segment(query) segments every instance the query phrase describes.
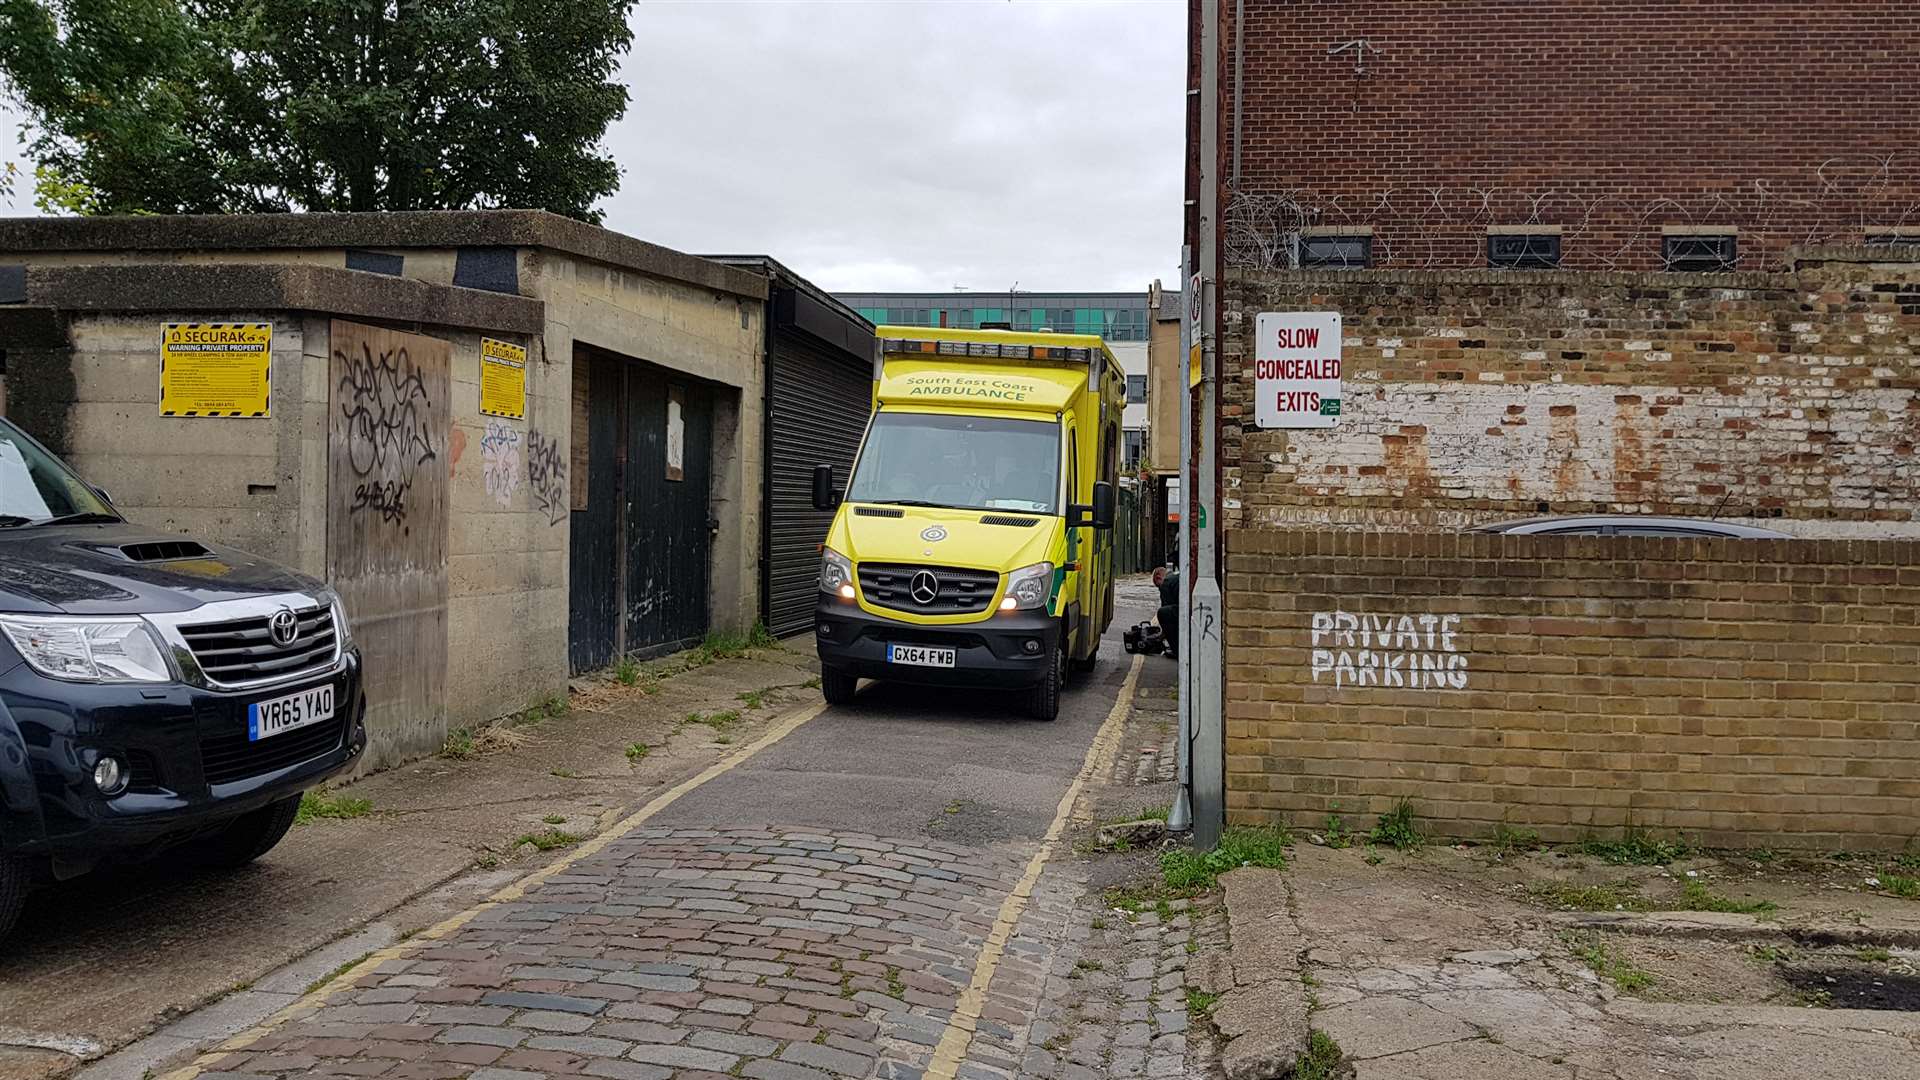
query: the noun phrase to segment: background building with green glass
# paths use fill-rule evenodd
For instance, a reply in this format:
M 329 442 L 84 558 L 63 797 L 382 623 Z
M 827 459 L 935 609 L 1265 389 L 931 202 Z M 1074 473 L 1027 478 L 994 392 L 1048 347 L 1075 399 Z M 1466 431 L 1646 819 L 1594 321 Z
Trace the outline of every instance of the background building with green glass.
M 977 328 L 983 324 L 1007 323 L 1020 330 L 1048 330 L 1067 333 L 1097 334 L 1111 343 L 1148 341 L 1150 322 L 1147 293 L 955 292 L 936 293 L 838 293 L 837 298 L 877 325 Z
M 1145 456 L 1149 420 L 1147 347 L 1152 323 L 1147 292 L 973 292 L 961 291 L 910 293 L 836 293 L 836 298 L 876 325 L 939 327 L 974 329 L 993 324 L 1008 324 L 1015 329 L 1098 335 L 1106 340 L 1127 374 L 1128 404 L 1123 421 L 1125 432 L 1123 467 L 1130 474 L 1139 468 Z

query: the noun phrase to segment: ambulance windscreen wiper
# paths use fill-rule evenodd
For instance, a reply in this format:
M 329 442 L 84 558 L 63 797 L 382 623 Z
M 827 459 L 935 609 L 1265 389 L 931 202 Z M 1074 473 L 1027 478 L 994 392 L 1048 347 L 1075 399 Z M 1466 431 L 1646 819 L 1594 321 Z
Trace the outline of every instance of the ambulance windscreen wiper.
M 947 504 L 921 500 L 901 499 L 885 499 L 881 500 L 875 500 L 875 504 L 930 508 L 963 509 L 969 508 L 955 506 Z

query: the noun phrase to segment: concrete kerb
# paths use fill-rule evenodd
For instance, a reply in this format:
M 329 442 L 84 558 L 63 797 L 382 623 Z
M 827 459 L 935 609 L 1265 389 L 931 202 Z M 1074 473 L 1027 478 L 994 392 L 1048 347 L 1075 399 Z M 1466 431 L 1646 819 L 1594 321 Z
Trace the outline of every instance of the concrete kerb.
M 1808 947 L 1850 946 L 1879 946 L 1893 948 L 1920 948 L 1920 926 L 1892 927 L 1867 924 L 1792 924 L 1765 920 L 1754 915 L 1709 912 L 1579 913 L 1552 913 L 1548 918 L 1553 925 L 1570 930 L 1597 930 L 1641 936 L 1720 940 L 1725 941 L 1786 940 Z
M 485 900 L 405 940 L 370 953 L 351 968 L 304 995 L 260 1023 L 231 1037 L 186 1066 L 162 1074 L 159 1080 L 192 1080 L 213 1070 L 231 1054 L 241 1052 L 285 1024 L 313 1015 L 334 997 L 387 962 L 403 957 L 426 942 L 441 940 L 497 906 L 521 899 L 531 888 L 604 850 L 688 793 L 740 765 L 822 713 L 828 707 L 822 701 L 793 711 L 774 723 L 763 736 L 648 801 L 638 809 L 556 859 L 493 892 Z
M 1290 889 L 1281 871 L 1244 867 L 1221 876 L 1229 928 L 1230 954 L 1206 957 L 1189 969 L 1188 984 L 1194 989 L 1223 994 L 1212 1014 L 1213 1023 L 1227 1041 L 1220 1062 L 1227 1080 L 1262 1080 L 1290 1075 L 1309 1041 L 1309 1004 L 1301 977 L 1305 943 L 1290 907 Z

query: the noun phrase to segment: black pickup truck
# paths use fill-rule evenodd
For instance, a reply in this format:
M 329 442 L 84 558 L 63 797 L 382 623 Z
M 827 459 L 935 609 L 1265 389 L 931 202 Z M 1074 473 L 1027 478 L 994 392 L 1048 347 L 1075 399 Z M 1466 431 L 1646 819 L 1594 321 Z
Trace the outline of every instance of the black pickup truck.
M 239 551 L 127 524 L 108 498 L 17 427 L 0 418 L 0 937 L 12 928 L 28 892 L 39 883 L 76 877 L 103 863 L 168 858 L 214 867 L 243 865 L 273 848 L 293 822 L 302 792 L 349 768 L 366 744 L 360 661 L 340 600 L 319 581 Z

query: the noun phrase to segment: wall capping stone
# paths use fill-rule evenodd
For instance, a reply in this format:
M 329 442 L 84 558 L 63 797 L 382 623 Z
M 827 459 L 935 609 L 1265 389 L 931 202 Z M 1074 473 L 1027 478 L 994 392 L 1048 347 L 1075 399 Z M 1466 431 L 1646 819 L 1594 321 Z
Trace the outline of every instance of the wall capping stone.
M 765 299 L 768 285 L 762 277 L 563 216 L 540 210 L 490 210 L 236 215 L 172 215 L 45 218 L 0 218 L 0 252 L 267 251 L 280 249 L 361 248 L 388 251 L 485 246 L 543 249 L 753 299 Z
M 540 334 L 545 327 L 544 304 L 539 300 L 344 269 L 304 265 L 244 264 L 120 264 L 29 267 L 27 281 L 29 302 L 73 312 L 309 311 L 342 316 L 524 334 Z

